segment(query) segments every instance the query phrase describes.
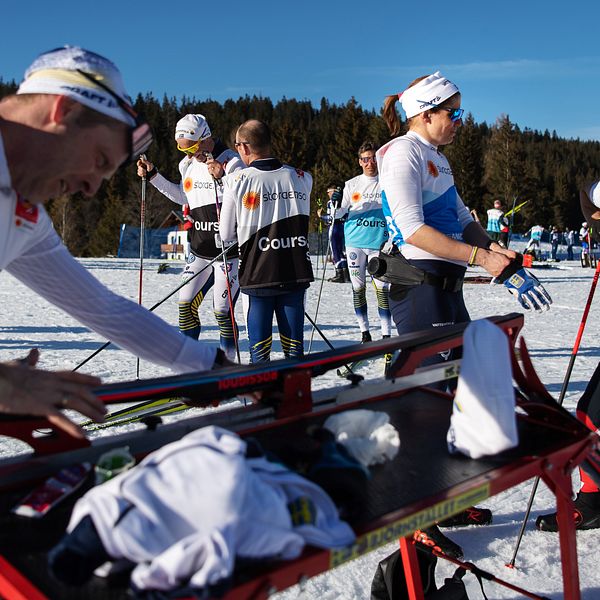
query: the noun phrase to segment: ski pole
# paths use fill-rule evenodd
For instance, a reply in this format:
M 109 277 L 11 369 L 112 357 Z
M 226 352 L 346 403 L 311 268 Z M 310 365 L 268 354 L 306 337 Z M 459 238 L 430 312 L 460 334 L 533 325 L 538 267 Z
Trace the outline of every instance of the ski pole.
M 335 350 L 334 346 L 330 342 L 322 331 L 318 326 L 314 320 L 310 317 L 305 310 L 305 316 L 310 323 L 313 327 L 313 331 L 316 330 L 329 347 L 331 350 Z M 354 373 L 351 367 L 345 364 L 344 366 L 350 373 Z
M 517 196 L 513 196 L 513 203 L 512 208 L 509 212 L 511 217 L 509 228 L 509 231 L 507 241 L 507 249 L 510 245 L 510 241 L 511 241 L 514 223 L 515 207 L 517 199 Z
M 144 246 L 145 217 L 146 195 L 146 188 L 147 182 L 145 168 L 141 183 L 141 194 L 140 217 L 140 243 L 139 241 L 140 251 L 139 278 L 138 289 L 138 304 L 142 305 L 143 264 Z M 136 379 L 139 379 L 140 361 L 139 357 L 136 358 Z M 146 154 L 140 155 L 140 160 L 146 160 Z
M 567 370 L 564 378 L 561 390 L 558 400 L 558 404 L 562 406 L 577 355 L 584 330 L 595 291 L 600 274 L 600 261 L 596 267 L 587 301 L 579 327 Z M 516 558 L 524 532 L 529 517 L 540 480 L 539 475 L 535 480 L 532 488 L 524 517 L 517 539 L 514 551 L 511 560 L 506 566 L 510 568 L 514 568 Z
M 331 245 L 328 243 L 328 248 L 325 257 L 325 263 L 323 266 L 323 273 L 321 279 L 320 285 L 315 312 L 315 319 L 317 318 L 321 299 L 325 276 L 326 276 L 326 268 L 327 262 L 329 258 Z M 312 328 L 307 354 L 311 353 L 312 344 L 316 327 L 313 320 L 309 318 L 309 320 L 313 325 L 313 330 Z
M 322 242 L 322 220 L 320 214 L 322 211 L 322 203 L 321 199 L 317 199 L 317 215 L 318 223 L 317 232 L 318 236 L 317 251 L 316 269 L 317 275 L 319 268 L 319 258 L 322 254 L 323 247 Z
M 316 325 L 314 324 L 317 319 L 321 300 L 324 281 L 326 274 L 327 263 L 329 258 L 330 253 L 332 254 L 331 234 L 337 211 L 337 207 L 334 203 L 333 209 L 333 213 L 332 220 L 330 226 L 328 246 L 327 252 L 325 257 L 325 261 L 323 267 L 323 274 L 321 280 L 317 301 L 317 305 L 315 311 L 315 315 L 314 320 L 310 320 L 313 325 L 313 330 L 312 328 L 307 354 L 310 354 L 312 346 Z
M 549 600 L 547 597 L 531 592 L 499 578 L 492 574 L 479 568 L 473 563 L 459 560 L 433 548 L 423 547 L 423 549 L 437 557 L 445 560 L 473 573 L 477 579 L 483 593 L 483 588 L 482 579 L 493 582 L 534 600 Z
M 223 257 L 223 266 L 228 298 L 230 316 L 234 341 L 238 363 L 241 364 L 241 359 L 239 347 L 238 335 L 236 325 L 233 300 L 230 283 L 227 259 L 225 255 Z M 213 177 L 215 192 L 215 202 L 218 220 L 220 223 L 220 206 L 218 198 L 218 194 L 217 185 L 222 188 L 223 185 L 222 180 Z M 212 154 L 207 152 L 205 154 L 207 159 L 210 158 L 214 160 Z M 225 246 L 224 245 L 221 239 L 221 247 Z
M 148 309 L 151 312 L 160 306 L 186 285 L 188 284 L 206 270 L 211 267 L 217 261 L 227 254 L 229 250 L 238 246 L 236 241 L 232 245 L 225 249 L 201 269 L 189 278 L 182 282 L 163 298 Z M 79 369 L 93 358 L 111 344 L 111 341 L 109 340 L 76 366 L 72 371 L 76 371 Z

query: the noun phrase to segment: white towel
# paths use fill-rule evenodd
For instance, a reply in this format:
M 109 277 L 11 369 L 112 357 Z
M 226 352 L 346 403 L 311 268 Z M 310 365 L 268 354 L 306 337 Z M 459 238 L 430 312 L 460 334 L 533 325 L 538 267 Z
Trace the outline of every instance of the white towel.
M 366 467 L 392 459 L 399 452 L 400 440 L 398 432 L 389 422 L 389 416 L 383 412 L 359 409 L 347 411 L 330 416 L 324 423 L 324 428 L 332 432 L 335 436 L 337 442 L 342 444 L 354 458 Z

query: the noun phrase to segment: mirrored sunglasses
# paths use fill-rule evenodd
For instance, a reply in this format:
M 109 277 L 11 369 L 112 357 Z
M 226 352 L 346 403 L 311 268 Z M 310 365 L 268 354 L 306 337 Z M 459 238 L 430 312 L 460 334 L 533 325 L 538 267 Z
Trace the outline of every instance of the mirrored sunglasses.
M 453 108 L 441 107 L 432 102 L 426 101 L 418 100 L 416 101 L 424 105 L 430 105 L 433 109 L 443 110 L 449 113 L 449 117 L 452 122 L 456 122 L 459 120 L 461 120 L 464 114 L 464 109 L 460 108 Z
M 464 109 L 460 108 L 444 108 L 442 109 L 446 111 L 449 113 L 449 117 L 452 122 L 456 122 L 462 119 L 462 118 L 464 114 Z

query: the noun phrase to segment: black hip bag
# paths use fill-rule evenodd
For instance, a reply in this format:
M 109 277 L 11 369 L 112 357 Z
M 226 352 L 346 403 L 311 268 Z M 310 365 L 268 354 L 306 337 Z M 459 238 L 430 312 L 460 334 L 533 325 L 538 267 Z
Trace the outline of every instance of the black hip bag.
M 388 283 L 406 288 L 414 287 L 425 284 L 434 286 L 448 292 L 458 292 L 462 290 L 464 277 L 448 277 L 436 275 L 425 271 L 409 263 L 394 245 L 389 252 L 385 245 L 377 257 L 370 258 L 367 268 L 369 273 L 375 278 Z

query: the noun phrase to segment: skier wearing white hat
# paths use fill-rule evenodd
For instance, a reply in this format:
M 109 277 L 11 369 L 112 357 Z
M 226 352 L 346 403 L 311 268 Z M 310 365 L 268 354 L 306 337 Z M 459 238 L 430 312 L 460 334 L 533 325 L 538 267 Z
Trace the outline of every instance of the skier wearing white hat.
M 204 268 L 223 250 L 219 235 L 219 217 L 222 200 L 221 177 L 244 167 L 237 153 L 226 147 L 218 138 L 214 139 L 205 117 L 200 114 L 187 114 L 176 123 L 175 138 L 179 150 L 185 154 L 179 165 L 181 183 L 174 183 L 162 176 L 151 162 L 141 158 L 138 162 L 138 176 L 147 176 L 151 184 L 169 199 L 181 205 L 188 205 L 193 224 L 189 231 L 190 239 L 190 250 L 183 276 L 184 281 L 200 271 L 205 270 L 191 282 L 182 288 L 179 294 L 179 326 L 182 333 L 197 340 L 201 330 L 199 312 L 201 302 L 211 288 L 213 288 L 213 309 L 220 331 L 221 348 L 233 361 L 236 351 L 235 342 L 237 338 L 234 330 L 230 307 L 235 305 L 239 292 L 237 252 L 232 252 L 227 261 L 227 274 L 222 261 L 214 261 L 211 269 Z

